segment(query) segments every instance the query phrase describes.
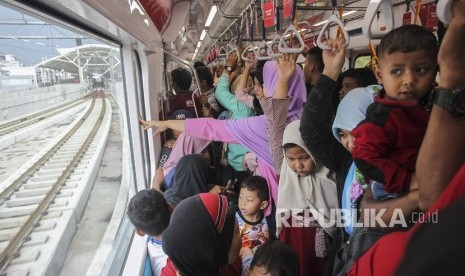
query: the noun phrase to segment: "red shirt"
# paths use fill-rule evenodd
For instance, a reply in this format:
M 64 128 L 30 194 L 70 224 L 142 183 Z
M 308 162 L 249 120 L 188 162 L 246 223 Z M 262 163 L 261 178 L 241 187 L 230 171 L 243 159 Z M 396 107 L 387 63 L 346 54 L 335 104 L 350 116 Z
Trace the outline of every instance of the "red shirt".
M 381 90 L 376 97 L 375 102 L 368 107 L 366 117 L 351 133 L 355 138 L 355 147 L 352 154 L 357 167 L 363 174 L 367 178 L 371 179 L 383 184 L 386 191 L 392 194 L 407 191 L 409 186 L 412 173 L 415 171 L 415 166 L 419 150 L 424 137 L 429 119 L 430 112 L 419 105 L 417 101 L 400 101 L 383 98 L 385 91 Z

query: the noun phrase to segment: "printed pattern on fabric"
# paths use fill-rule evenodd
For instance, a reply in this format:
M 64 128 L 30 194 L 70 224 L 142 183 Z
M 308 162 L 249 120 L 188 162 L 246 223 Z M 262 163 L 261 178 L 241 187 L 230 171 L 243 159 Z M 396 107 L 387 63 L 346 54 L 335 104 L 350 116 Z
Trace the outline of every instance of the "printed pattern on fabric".
M 239 228 L 242 240 L 242 248 L 249 247 L 255 252 L 258 247 L 259 246 L 265 243 L 269 240 L 269 231 L 268 226 L 264 217 L 258 223 L 252 224 L 247 223 L 239 213 L 240 212 L 236 212 L 236 217 L 238 221 Z

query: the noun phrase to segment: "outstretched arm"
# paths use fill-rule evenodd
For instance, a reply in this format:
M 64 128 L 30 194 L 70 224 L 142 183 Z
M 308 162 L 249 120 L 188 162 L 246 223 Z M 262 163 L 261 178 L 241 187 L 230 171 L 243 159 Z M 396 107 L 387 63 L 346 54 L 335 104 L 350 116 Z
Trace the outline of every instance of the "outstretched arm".
M 178 120 L 156 121 L 158 120 L 146 121 L 139 117 L 140 124 L 141 124 L 144 130 L 151 128 L 154 128 L 154 135 L 158 135 L 160 132 L 164 131 L 169 128 L 175 130 L 183 132 L 192 137 L 206 139 L 206 140 L 226 142 L 227 143 L 239 143 L 227 130 L 225 126 L 225 120 L 218 120 L 210 118 L 202 118 L 182 120 Z
M 143 129 L 146 130 L 150 128 L 154 128 L 154 136 L 155 136 L 169 128 L 175 130 L 183 132 L 185 127 L 185 121 L 183 120 L 176 120 L 156 121 L 158 120 L 147 121 L 139 117 L 139 121 Z

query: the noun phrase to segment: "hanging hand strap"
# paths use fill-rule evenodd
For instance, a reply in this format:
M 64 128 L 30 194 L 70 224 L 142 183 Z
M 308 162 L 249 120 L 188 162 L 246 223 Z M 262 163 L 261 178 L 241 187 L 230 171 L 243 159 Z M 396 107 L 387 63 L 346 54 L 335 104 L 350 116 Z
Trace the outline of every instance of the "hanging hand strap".
M 291 16 L 290 20 L 290 24 L 287 29 L 286 29 L 282 35 L 278 45 L 278 50 L 282 53 L 300 53 L 304 50 L 305 46 L 305 44 L 299 32 L 296 28 L 294 24 L 294 22 L 297 6 L 297 0 L 293 0 Z M 301 47 L 297 48 L 293 48 L 288 46 L 285 40 L 286 40 L 286 36 L 288 33 L 291 35 L 290 37 L 292 40 L 292 35 L 295 35 L 299 41 Z
M 323 45 L 322 38 L 326 29 L 329 27 L 331 23 L 335 23 L 339 25 L 343 32 L 345 40 L 345 45 L 348 46 L 350 42 L 350 38 L 348 33 L 345 27 L 337 15 L 333 14 L 329 18 L 325 24 L 322 28 L 318 36 L 317 40 L 317 44 L 320 49 L 328 49 L 327 45 Z
M 377 34 L 373 34 L 371 30 L 372 24 L 375 17 L 379 8 L 381 8 L 381 12 L 386 22 L 387 28 L 391 31 L 394 27 L 394 17 L 392 4 L 390 0 L 372 0 L 368 5 L 362 25 L 362 31 L 365 37 L 369 39 L 380 39 L 385 35 L 381 33 Z

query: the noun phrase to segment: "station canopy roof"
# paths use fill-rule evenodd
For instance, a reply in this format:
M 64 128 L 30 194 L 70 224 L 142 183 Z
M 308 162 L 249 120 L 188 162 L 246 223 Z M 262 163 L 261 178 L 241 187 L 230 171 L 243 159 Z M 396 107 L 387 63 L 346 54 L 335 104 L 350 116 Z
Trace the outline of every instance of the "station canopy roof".
M 102 75 L 109 72 L 110 69 L 120 65 L 120 52 L 118 48 L 102 44 L 91 44 L 87 45 L 84 45 L 71 48 L 64 48 L 58 49 L 60 55 L 46 60 L 34 66 L 36 69 L 41 68 L 46 68 L 53 69 L 57 71 L 62 71 L 75 74 L 79 74 L 79 67 L 80 67 L 89 74 L 98 74 Z

